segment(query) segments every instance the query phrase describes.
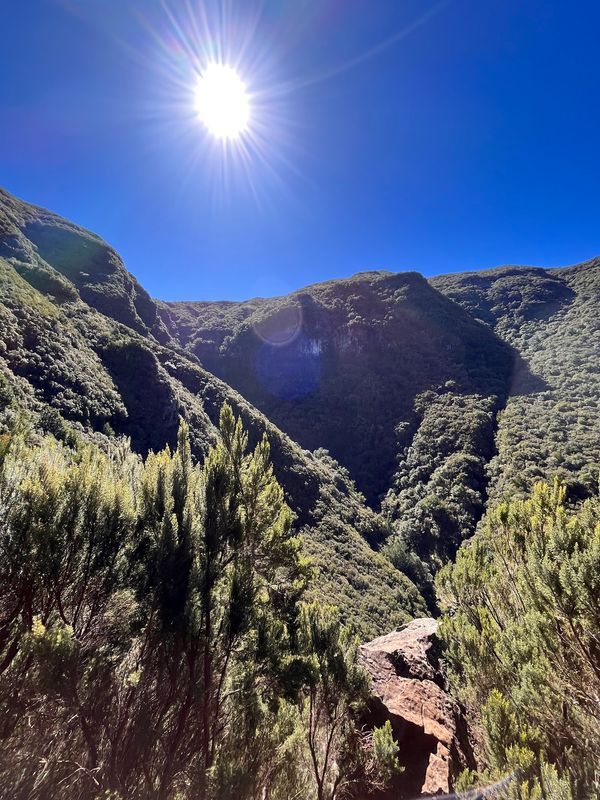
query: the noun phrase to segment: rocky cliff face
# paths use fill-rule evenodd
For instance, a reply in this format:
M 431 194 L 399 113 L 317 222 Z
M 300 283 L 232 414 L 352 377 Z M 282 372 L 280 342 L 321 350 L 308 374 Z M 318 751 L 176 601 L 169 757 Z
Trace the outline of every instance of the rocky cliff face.
M 372 679 L 372 695 L 367 722 L 370 726 L 380 725 L 389 720 L 400 749 L 400 760 L 405 770 L 396 780 L 386 798 L 410 798 L 452 791 L 454 780 L 463 769 L 476 767 L 466 719 L 461 706 L 446 690 L 439 660 L 439 649 L 436 635 L 437 623 L 433 618 L 415 619 L 397 631 L 378 638 L 360 647 L 360 662 Z

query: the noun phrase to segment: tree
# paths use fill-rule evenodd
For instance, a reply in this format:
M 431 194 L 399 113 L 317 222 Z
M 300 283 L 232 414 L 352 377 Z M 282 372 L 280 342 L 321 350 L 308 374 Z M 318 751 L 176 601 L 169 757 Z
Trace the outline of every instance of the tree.
M 126 690 L 141 713 L 130 715 L 131 703 L 124 704 L 123 732 L 115 761 L 121 770 L 116 780 L 120 789 L 128 788 L 131 774 L 138 781 L 139 764 L 145 764 L 143 783 L 160 798 L 167 798 L 181 780 L 202 798 L 219 791 L 212 774 L 229 737 L 253 719 L 251 710 L 283 694 L 283 662 L 293 643 L 293 632 L 309 569 L 300 552 L 300 543 L 291 530 L 292 517 L 270 467 L 268 443 L 264 437 L 252 454 L 246 454 L 247 438 L 227 405 L 221 413 L 220 440 L 209 453 L 202 468 L 193 466 L 185 424 L 181 425 L 177 450 L 172 456 L 168 451 L 149 457 L 144 474 L 142 528 L 145 533 L 138 552 L 145 576 L 138 593 L 149 621 L 140 653 L 145 654 L 133 671 L 141 676 L 135 687 Z M 143 744 L 144 736 L 126 734 L 141 721 L 155 733 L 134 759 L 128 756 L 129 738 Z
M 332 610 L 305 603 L 305 592 L 312 570 L 302 553 L 282 491 L 273 474 L 266 437 L 249 453 L 247 437 L 228 405 L 221 412 L 219 439 L 200 466 L 192 461 L 187 425 L 181 421 L 176 449 L 152 453 L 143 461 L 120 439 L 110 441 L 106 452 L 76 439 L 74 449 L 26 430 L 0 438 L 0 780 L 18 800 L 93 800 L 186 800 L 287 800 L 301 789 L 299 797 L 335 800 L 381 782 L 395 770 L 397 749 L 389 730 L 364 732 L 359 723 L 367 682 L 356 662 L 356 642 Z
M 445 567 L 438 576 L 438 591 L 445 614 L 441 626 L 454 686 L 475 714 L 479 709 L 485 734 L 487 755 L 494 775 L 515 772 L 531 796 L 590 797 L 598 795 L 597 766 L 600 761 L 600 638 L 600 504 L 597 498 L 587 500 L 575 511 L 565 505 L 565 486 L 555 480 L 554 484 L 538 483 L 528 500 L 505 502 L 489 513 L 484 528 L 459 551 L 456 564 Z M 546 787 L 552 783 L 554 796 Z
M 171 797 L 177 790 L 206 798 L 219 791 L 216 766 L 234 738 L 240 744 L 239 732 L 276 713 L 277 702 L 289 691 L 289 673 L 303 593 L 310 572 L 292 528 L 292 517 L 272 472 L 266 438 L 249 454 L 241 424 L 226 405 L 221 413 L 220 438 L 201 468 L 192 462 L 186 424 L 181 423 L 176 451 L 151 454 L 144 463 L 121 443 L 107 454 L 88 444 L 73 452 L 48 438 L 34 446 L 15 436 L 4 449 L 0 470 L 2 582 L 0 656 L 0 698 L 5 710 L 0 771 L 19 776 L 14 796 L 90 797 L 105 788 L 125 797 Z
M 310 604 L 304 607 L 302 633 L 305 651 L 312 658 L 312 675 L 307 679 L 300 711 L 305 737 L 311 783 L 314 787 L 316 800 L 335 800 L 339 798 L 360 796 L 361 792 L 384 786 L 401 769 L 397 758 L 398 747 L 393 738 L 390 724 L 370 733 L 360 726 L 360 717 L 364 710 L 369 691 L 368 677 L 357 663 L 358 642 L 348 628 L 340 627 L 338 618 L 331 608 Z
M 102 742 L 96 727 L 97 716 L 104 714 L 111 697 L 113 671 L 125 656 L 131 641 L 134 602 L 127 584 L 128 563 L 132 553 L 136 517 L 134 489 L 140 462 L 128 452 L 111 459 L 90 445 L 73 452 L 46 437 L 40 445 L 28 444 L 24 434 L 16 434 L 6 440 L 0 460 L 0 616 L 0 701 L 3 711 L 3 743 L 0 760 L 3 785 L 13 785 L 15 796 L 48 796 L 57 784 L 67 795 L 73 783 L 94 785 L 101 762 Z

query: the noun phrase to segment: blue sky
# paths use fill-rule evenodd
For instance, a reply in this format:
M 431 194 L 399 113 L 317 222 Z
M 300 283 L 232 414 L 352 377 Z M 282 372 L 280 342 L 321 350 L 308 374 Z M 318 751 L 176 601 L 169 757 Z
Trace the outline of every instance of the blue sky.
M 166 299 L 234 299 L 283 293 L 312 282 L 370 269 L 417 270 L 427 275 L 513 263 L 563 266 L 600 254 L 600 65 L 597 36 L 600 25 L 600 3 L 526 0 L 248 0 L 202 3 L 190 0 L 18 0 L 3 7 L 0 58 L 0 184 L 22 198 L 51 209 L 99 233 L 122 253 L 127 266 L 154 296 Z M 224 147 L 208 137 L 193 109 L 194 87 L 204 62 L 219 55 L 237 66 L 250 91 L 254 128 L 243 144 Z

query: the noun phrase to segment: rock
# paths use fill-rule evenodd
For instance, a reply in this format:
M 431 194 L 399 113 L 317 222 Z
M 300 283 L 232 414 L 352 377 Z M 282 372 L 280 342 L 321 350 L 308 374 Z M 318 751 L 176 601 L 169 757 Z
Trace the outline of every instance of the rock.
M 413 797 L 451 792 L 456 777 L 466 767 L 472 768 L 476 766 L 462 707 L 446 690 L 439 662 L 439 646 L 436 634 L 438 625 L 433 618 L 415 619 L 397 631 L 380 637 L 360 647 L 360 662 L 372 678 L 372 694 L 367 722 L 368 726 L 378 726 L 389 720 L 400 749 L 400 759 L 405 771 L 395 780 L 390 797 Z

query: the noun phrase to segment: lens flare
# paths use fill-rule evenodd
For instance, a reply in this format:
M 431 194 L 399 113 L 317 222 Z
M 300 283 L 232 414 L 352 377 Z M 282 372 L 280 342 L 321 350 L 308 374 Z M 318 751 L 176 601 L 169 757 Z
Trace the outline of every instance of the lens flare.
M 196 109 L 199 117 L 212 135 L 221 139 L 236 139 L 247 129 L 250 115 L 250 104 L 245 84 L 233 68 L 225 64 L 211 63 L 205 70 L 200 78 L 196 92 Z

